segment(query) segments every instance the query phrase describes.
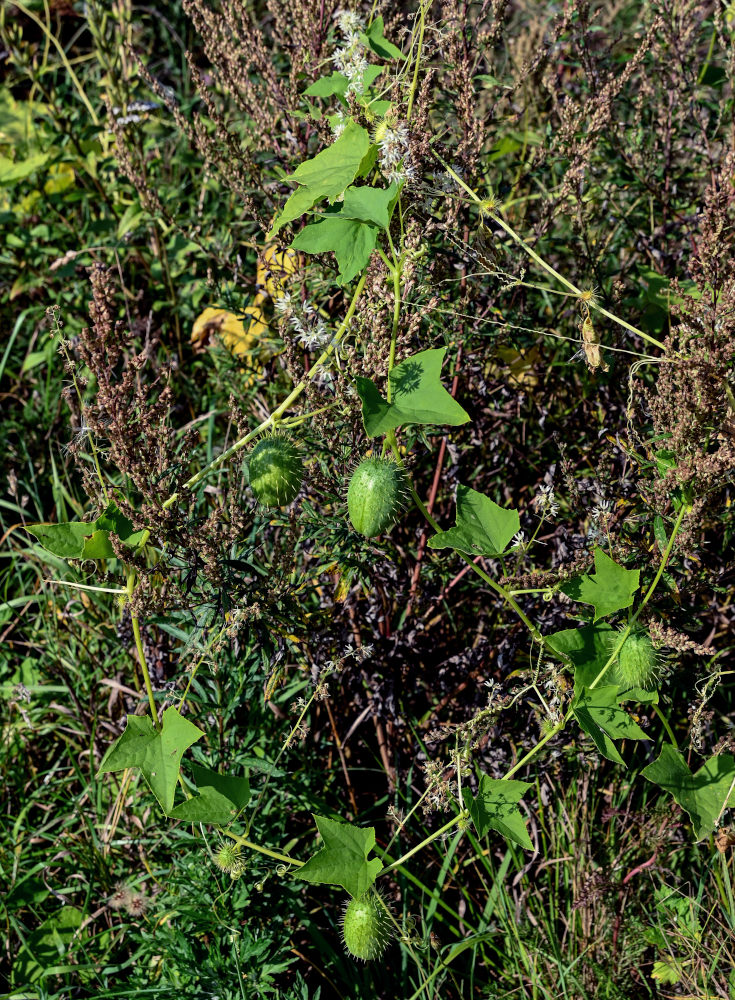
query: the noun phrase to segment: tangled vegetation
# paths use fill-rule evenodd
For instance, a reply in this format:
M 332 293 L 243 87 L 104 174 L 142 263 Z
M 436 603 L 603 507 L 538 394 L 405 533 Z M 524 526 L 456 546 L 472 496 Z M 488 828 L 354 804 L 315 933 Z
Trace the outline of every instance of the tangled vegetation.
M 0 163 L 3 473 L 0 632 L 3 924 L 1 968 L 12 1000 L 132 996 L 239 998 L 735 998 L 733 874 L 735 745 L 732 699 L 735 400 L 735 6 L 723 0 L 564 0 L 419 0 L 345 8 L 322 0 L 176 0 L 157 8 L 125 1 L 9 0 L 0 11 Z

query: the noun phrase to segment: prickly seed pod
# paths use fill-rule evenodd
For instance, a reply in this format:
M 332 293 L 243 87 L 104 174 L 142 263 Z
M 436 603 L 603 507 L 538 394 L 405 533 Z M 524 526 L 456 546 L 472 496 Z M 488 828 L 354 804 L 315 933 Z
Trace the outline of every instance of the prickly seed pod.
M 269 507 L 279 507 L 291 503 L 299 492 L 303 478 L 303 464 L 297 447 L 291 439 L 285 435 L 276 433 L 261 440 L 252 451 L 249 461 L 249 475 L 251 488 L 257 500 L 262 504 Z
M 240 848 L 238 844 L 234 843 L 224 843 L 214 856 L 214 864 L 221 870 L 225 872 L 232 872 L 240 863 L 239 856 L 240 852 Z
M 347 501 L 350 520 L 355 530 L 367 537 L 374 537 L 382 533 L 394 523 L 400 515 L 405 505 L 406 479 L 403 471 L 392 459 L 368 458 L 360 463 L 352 475 L 347 492 Z
M 381 955 L 387 946 L 392 936 L 392 926 L 387 906 L 380 894 L 372 888 L 361 896 L 350 900 L 345 908 L 342 919 L 343 942 L 347 950 L 353 957 L 365 961 L 373 960 Z
M 610 669 L 610 681 L 626 688 L 637 687 L 649 690 L 655 688 L 658 682 L 660 670 L 660 659 L 648 634 L 642 631 L 633 631 L 626 639 L 619 653 L 618 658 Z
M 246 872 L 246 862 L 242 859 L 237 859 L 229 873 L 232 881 L 237 881 Z

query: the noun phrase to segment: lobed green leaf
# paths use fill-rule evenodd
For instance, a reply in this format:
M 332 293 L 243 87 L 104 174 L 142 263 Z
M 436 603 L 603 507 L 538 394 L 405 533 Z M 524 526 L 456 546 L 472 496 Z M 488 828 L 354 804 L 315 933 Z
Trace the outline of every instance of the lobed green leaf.
M 457 487 L 456 525 L 448 530 L 438 533 L 429 539 L 429 546 L 435 549 L 450 548 L 472 555 L 480 555 L 494 556 L 503 552 L 513 537 L 521 529 L 518 510 L 502 508 L 485 495 L 463 485 Z
M 335 142 L 312 158 L 300 164 L 289 179 L 299 184 L 299 188 L 293 193 L 275 220 L 266 239 L 271 240 L 283 226 L 298 218 L 324 198 L 333 200 L 346 189 L 364 168 L 364 162 L 370 151 L 371 144 L 368 132 L 351 120 Z
M 126 729 L 116 742 L 109 748 L 100 765 L 98 773 L 108 773 L 130 768 L 139 768 L 165 814 L 169 814 L 173 806 L 181 759 L 187 749 L 205 734 L 201 729 L 180 715 L 176 708 L 172 706 L 163 712 L 161 732 L 155 729 L 150 716 L 141 717 L 128 715 Z
M 356 388 L 362 402 L 363 423 L 369 438 L 384 434 L 400 426 L 430 424 L 461 425 L 471 418 L 440 382 L 441 368 L 446 348 L 423 351 L 404 360 L 393 369 L 389 376 L 392 399 L 390 403 L 383 398 L 372 380 L 360 377 L 356 378 Z
M 314 819 L 325 846 L 294 874 L 297 877 L 313 883 L 341 885 L 352 897 L 361 896 L 375 881 L 383 866 L 378 858 L 368 859 L 368 855 L 375 845 L 375 831 L 373 827 L 361 828 L 314 815 Z
M 509 779 L 494 779 L 483 773 L 480 779 L 477 796 L 473 796 L 468 788 L 463 788 L 463 801 L 470 814 L 479 837 L 484 837 L 492 829 L 527 850 L 534 850 L 523 819 L 517 804 L 531 785 L 531 783 Z
M 695 836 L 699 842 L 713 832 L 724 809 L 735 806 L 735 758 L 730 754 L 720 754 L 707 760 L 697 772 L 692 774 L 682 754 L 669 744 L 664 744 L 659 758 L 642 771 L 644 777 L 668 791 L 689 816 L 694 827 Z
M 639 589 L 640 570 L 627 570 L 616 563 L 600 547 L 594 549 L 595 573 L 582 575 L 562 585 L 560 589 L 573 600 L 594 606 L 594 621 L 632 605 L 635 592 Z

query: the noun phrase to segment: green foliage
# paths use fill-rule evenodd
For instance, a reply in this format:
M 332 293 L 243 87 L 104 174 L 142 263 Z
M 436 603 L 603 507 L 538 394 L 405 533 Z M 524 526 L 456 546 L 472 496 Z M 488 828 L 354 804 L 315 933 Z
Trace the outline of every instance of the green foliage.
M 693 774 L 682 754 L 669 744 L 663 744 L 659 758 L 641 771 L 644 777 L 668 791 L 679 805 L 687 812 L 692 822 L 697 840 L 701 840 L 712 833 L 724 810 L 735 805 L 735 758 L 729 754 L 720 754 L 709 759 Z
M 169 810 L 168 815 L 172 818 L 181 819 L 185 821 L 221 825 L 226 825 L 234 820 L 250 801 L 250 788 L 248 776 L 238 777 L 220 774 L 196 764 L 191 764 L 190 768 L 197 786 L 197 794 Z
M 594 621 L 632 605 L 634 596 L 639 587 L 640 570 L 627 570 L 616 563 L 600 547 L 594 549 L 595 574 L 585 574 L 560 586 L 562 591 L 573 600 L 594 606 Z
M 451 548 L 472 555 L 496 556 L 504 552 L 512 538 L 520 529 L 520 518 L 517 510 L 501 508 L 485 495 L 461 484 L 457 488 L 456 526 L 431 537 L 428 544 L 434 549 Z
M 461 425 L 471 418 L 440 383 L 440 374 L 445 352 L 444 348 L 423 351 L 401 361 L 390 373 L 391 401 L 385 401 L 372 380 L 361 377 L 356 378 L 357 391 L 362 401 L 363 421 L 368 438 L 388 433 L 401 426 L 424 424 L 444 424 L 454 426 Z
M 341 886 L 354 898 L 360 897 L 372 886 L 383 866 L 378 858 L 367 859 L 375 845 L 375 831 L 373 827 L 359 828 L 350 824 L 338 822 L 315 814 L 314 819 L 325 846 L 295 872 L 295 876 L 308 882 Z
M 618 677 L 610 661 L 611 655 L 620 637 L 619 631 L 605 621 L 591 625 L 587 625 L 577 629 L 567 629 L 544 637 L 547 645 L 563 656 L 570 659 L 574 668 L 574 689 L 575 697 L 595 682 L 603 670 L 607 668 L 600 681 L 607 687 L 615 680 L 617 687 L 617 696 L 619 701 L 634 701 L 642 703 L 657 703 L 659 698 L 657 689 L 651 691 L 630 685 L 625 678 Z
M 672 745 L 634 782 L 608 761 L 651 760 L 647 735 L 712 748 L 733 708 L 723 674 L 730 612 L 725 586 L 733 537 L 729 440 L 733 285 L 727 100 L 735 85 L 730 39 L 696 3 L 662 33 L 656 4 L 606 8 L 553 29 L 543 5 L 487 5 L 468 26 L 459 6 L 391 8 L 397 48 L 368 7 L 318 17 L 299 0 L 283 14 L 251 7 L 236 31 L 224 8 L 197 0 L 136 21 L 130 5 L 88 0 L 73 23 L 52 5 L 24 3 L 0 15 L 6 91 L 0 97 L 0 181 L 3 420 L 8 495 L 0 504 L 4 810 L 0 856 L 8 858 L 2 941 L 18 996 L 206 995 L 317 1000 L 320 989 L 349 997 L 517 995 L 622 1000 L 670 983 L 691 997 L 734 994 L 727 932 L 734 918 L 727 859 L 683 837 L 667 803 L 654 809 L 659 786 L 683 806 L 702 838 L 729 818 L 735 763 L 722 752 L 694 773 Z M 565 109 L 516 70 L 519 41 L 529 37 L 565 71 Z M 355 893 L 343 931 L 354 958 L 374 957 L 376 936 L 396 924 L 395 961 L 359 967 L 337 946 L 339 916 L 329 884 Z M 169 819 L 150 820 L 137 781 L 94 778 L 100 769 L 141 771 Z M 650 889 L 661 875 L 693 883 L 694 898 L 672 902 Z M 376 839 L 392 858 L 381 889 L 399 904 L 389 916 L 376 894 Z M 440 382 L 446 344 L 473 421 Z M 269 237 L 306 215 L 288 252 L 262 239 L 281 202 Z M 269 451 L 263 433 L 298 426 L 299 448 Z M 244 320 L 236 349 L 202 310 Z M 633 606 L 641 578 L 655 581 L 625 625 L 599 621 Z M 146 692 L 165 709 L 161 731 L 138 714 Z M 340 487 L 370 437 L 374 453 L 351 479 L 346 513 Z M 545 859 L 526 867 L 516 847 L 532 848 L 523 814 L 533 815 L 533 844 Z M 326 846 L 299 869 L 312 828 L 313 814 Z M 594 572 L 571 579 L 602 537 L 620 565 L 597 548 Z M 207 72 L 181 73 L 182 48 L 206 58 Z M 462 783 L 473 756 L 482 774 L 476 797 Z M 657 633 L 677 655 L 657 654 L 640 620 Z M 576 615 L 559 593 L 595 610 Z M 564 629 L 565 618 L 593 617 L 593 623 Z M 143 75 L 147 64 L 175 95 Z M 551 653 L 574 671 L 573 688 Z
M 600 753 L 608 759 L 624 766 L 624 761 L 612 740 L 621 739 L 646 740 L 650 739 L 628 713 L 619 706 L 620 696 L 617 685 L 602 685 L 593 689 L 582 688 L 576 695 L 572 704 L 573 714 L 583 731 L 589 735 Z
M 312 158 L 301 163 L 289 179 L 299 185 L 276 218 L 268 234 L 268 240 L 273 239 L 281 228 L 298 218 L 320 201 L 328 199 L 332 202 L 358 177 L 363 175 L 365 160 L 370 150 L 370 139 L 366 130 L 350 121 L 335 142 Z
M 293 248 L 312 254 L 333 251 L 339 266 L 339 283 L 346 284 L 366 267 L 372 252 L 377 244 L 378 231 L 375 227 L 353 219 L 342 218 L 340 215 L 327 217 L 306 226 L 291 244 Z
M 47 970 L 63 961 L 74 937 L 80 933 L 84 915 L 82 911 L 74 906 L 64 905 L 40 924 L 28 937 L 15 957 L 12 974 L 12 981 L 19 985 L 36 983 L 45 977 Z
M 403 54 L 399 48 L 385 38 L 384 33 L 384 23 L 382 15 L 378 15 L 371 23 L 366 32 L 361 35 L 362 39 L 370 48 L 374 52 L 381 58 L 388 59 L 399 59 L 403 58 Z
M 104 559 L 115 558 L 115 554 L 109 539 L 110 533 L 114 533 L 124 545 L 133 548 L 137 546 L 144 535 L 144 530 L 135 532 L 131 521 L 122 514 L 114 503 L 110 503 L 102 515 L 91 522 L 72 522 L 29 526 L 27 530 L 37 538 L 48 552 L 65 559 Z
M 100 774 L 108 773 L 130 768 L 139 768 L 165 814 L 169 814 L 173 807 L 181 760 L 187 749 L 205 735 L 204 731 L 179 714 L 176 708 L 171 706 L 163 712 L 160 731 L 155 728 L 150 717 L 128 716 L 125 731 L 106 752 L 98 770 Z
M 473 796 L 469 789 L 463 788 L 463 798 L 465 806 L 469 812 L 478 835 L 483 838 L 490 830 L 494 830 L 513 842 L 528 850 L 534 850 L 523 818 L 517 804 L 531 785 L 531 783 L 509 779 L 494 779 L 483 773 L 480 778 L 477 796 Z

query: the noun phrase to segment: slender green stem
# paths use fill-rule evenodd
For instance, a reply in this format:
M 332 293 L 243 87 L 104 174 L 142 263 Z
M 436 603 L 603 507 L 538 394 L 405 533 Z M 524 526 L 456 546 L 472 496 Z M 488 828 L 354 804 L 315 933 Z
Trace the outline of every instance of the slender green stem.
M 283 419 L 280 423 L 282 428 L 295 428 L 315 416 L 334 409 L 341 404 L 335 402 L 292 418 Z
M 426 12 L 424 0 L 421 0 L 420 4 L 419 15 L 420 20 L 419 27 L 419 34 L 413 76 L 407 105 L 406 122 L 410 122 L 417 87 L 421 61 L 424 34 L 425 26 Z
M 401 297 L 401 271 L 399 262 L 397 260 L 392 270 L 394 302 L 392 326 L 388 365 L 388 370 L 389 376 L 395 364 L 396 346 L 400 315 Z M 388 377 L 386 389 L 387 401 L 391 403 L 391 381 Z
M 575 295 L 581 299 L 584 295 L 583 291 L 561 274 L 536 253 L 511 226 L 490 208 L 487 201 L 483 201 L 434 150 L 434 155 L 456 182 L 467 192 L 474 202 L 480 206 L 482 213 L 499 225 L 534 261 Z M 666 352 L 666 346 L 660 341 L 600 306 L 592 299 L 585 299 L 586 305 L 607 318 L 662 350 Z
M 564 718 L 559 722 L 530 750 L 512 767 L 507 771 L 503 777 L 504 780 L 509 778 L 520 769 L 548 742 L 556 735 L 563 730 L 572 713 L 570 709 L 566 714 Z
M 393 843 L 405 827 L 409 820 L 429 795 L 432 787 L 429 785 L 420 796 L 415 803 L 397 826 L 395 831 L 388 842 L 385 849 L 385 853 L 389 852 Z
M 677 740 L 666 717 L 656 703 L 652 705 L 655 714 L 657 715 L 668 735 L 672 745 L 675 749 L 679 749 Z
M 654 593 L 668 562 L 676 538 L 680 529 L 684 516 L 688 513 L 691 508 L 683 503 L 680 510 L 663 554 L 661 562 L 658 570 L 636 613 L 631 620 L 631 623 L 637 619 Z
M 410 858 L 435 840 L 467 818 L 469 815 L 468 811 L 463 809 L 452 819 L 398 859 L 390 864 L 382 870 L 380 874 L 383 875 L 401 866 Z
M 276 852 L 257 844 L 246 838 L 227 830 L 222 830 L 221 832 L 232 839 L 241 846 L 255 851 L 280 862 L 297 867 L 303 867 L 305 862 L 299 860 L 287 855 Z
M 153 722 L 156 729 L 160 731 L 161 727 L 158 717 L 158 712 L 143 646 L 139 620 L 137 615 L 131 611 L 131 619 L 138 658 L 143 675 Z M 127 579 L 127 593 L 129 599 L 132 595 L 136 579 L 135 570 L 129 572 Z

